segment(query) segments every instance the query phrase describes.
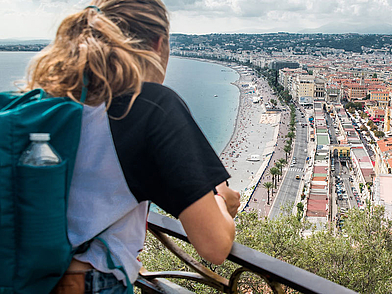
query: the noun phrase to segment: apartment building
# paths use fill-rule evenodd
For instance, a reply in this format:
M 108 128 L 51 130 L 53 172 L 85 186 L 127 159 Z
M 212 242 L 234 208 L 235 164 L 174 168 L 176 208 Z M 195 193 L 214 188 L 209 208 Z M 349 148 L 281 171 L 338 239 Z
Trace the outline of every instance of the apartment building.
M 294 95 L 292 94 L 295 99 L 299 101 L 304 100 L 306 99 L 308 103 L 311 103 L 313 99 L 314 95 L 315 87 L 315 77 L 312 75 L 298 75 L 295 80 L 293 90 Z
M 377 105 L 381 107 L 387 107 L 389 104 L 390 96 L 390 92 L 386 91 L 371 91 L 370 94 L 370 100 L 373 101 L 377 102 Z
M 324 79 L 316 78 L 314 81 L 315 84 L 314 89 L 314 96 L 313 96 L 315 100 L 325 100 L 325 81 Z
M 376 142 L 375 155 L 375 172 L 377 176 L 381 174 L 392 174 L 392 138 L 384 138 L 386 139 L 379 140 Z
M 356 100 L 361 100 L 366 98 L 367 92 L 367 87 L 358 83 L 348 83 L 350 84 L 345 84 L 344 86 L 346 97 L 349 101 Z
M 289 90 L 292 89 L 293 85 L 293 81 L 296 77 L 298 75 L 307 75 L 307 71 L 304 70 L 299 68 L 295 69 L 286 68 L 279 70 L 279 84 L 283 86 L 285 90 Z

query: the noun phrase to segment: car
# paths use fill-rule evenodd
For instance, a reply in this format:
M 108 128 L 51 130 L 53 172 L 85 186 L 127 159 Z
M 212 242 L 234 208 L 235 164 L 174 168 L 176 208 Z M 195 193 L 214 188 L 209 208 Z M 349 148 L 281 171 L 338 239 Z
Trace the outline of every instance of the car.
M 300 175 L 296 175 L 295 179 L 296 178 L 298 181 L 300 179 Z

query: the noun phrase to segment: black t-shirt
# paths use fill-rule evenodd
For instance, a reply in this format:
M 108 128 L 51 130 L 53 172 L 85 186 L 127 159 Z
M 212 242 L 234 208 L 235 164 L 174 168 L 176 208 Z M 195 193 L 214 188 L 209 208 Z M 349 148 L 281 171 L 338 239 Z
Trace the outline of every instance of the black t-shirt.
M 174 92 L 168 88 L 159 84 L 151 83 L 144 83 L 141 94 L 137 98 L 128 115 L 120 120 L 110 119 L 110 126 L 117 154 L 130 190 L 139 201 L 150 200 L 176 217 L 186 208 L 212 190 L 215 186 L 228 179 L 229 175 L 205 137 L 193 119 L 184 101 Z M 131 95 L 115 98 L 108 112 L 110 117 L 119 117 L 123 115 L 131 99 Z

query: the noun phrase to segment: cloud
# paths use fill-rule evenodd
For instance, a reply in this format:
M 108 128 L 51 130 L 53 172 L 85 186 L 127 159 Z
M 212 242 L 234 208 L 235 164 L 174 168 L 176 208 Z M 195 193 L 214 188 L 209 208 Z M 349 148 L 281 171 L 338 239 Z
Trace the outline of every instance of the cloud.
M 380 27 L 383 23 L 391 23 L 392 7 L 392 0 L 258 0 L 163 0 L 170 13 L 172 32 L 194 33 L 227 32 L 264 32 L 281 31 L 296 32 L 307 29 L 325 28 L 337 23 L 341 26 L 349 28 L 358 28 L 371 25 Z M 16 36 L 30 37 L 43 36 L 52 37 L 60 21 L 68 14 L 79 10 L 88 5 L 91 0 L 0 0 L 0 26 L 7 29 L 0 30 L 0 38 Z
M 72 0 L 0 0 L 0 27 L 7 27 L 7 30 L 0 30 L 0 39 L 7 38 L 53 38 L 57 28 L 63 18 L 70 13 L 76 11 L 78 4 L 83 1 Z

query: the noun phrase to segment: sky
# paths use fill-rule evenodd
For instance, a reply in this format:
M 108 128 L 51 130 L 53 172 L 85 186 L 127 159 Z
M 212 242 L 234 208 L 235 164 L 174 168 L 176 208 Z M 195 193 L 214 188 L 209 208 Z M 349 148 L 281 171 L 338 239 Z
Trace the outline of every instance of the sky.
M 170 16 L 172 33 L 200 34 L 217 33 L 261 33 L 274 32 L 309 33 L 319 32 L 324 33 L 345 33 L 349 32 L 366 33 L 392 33 L 392 0 L 163 0 L 169 10 Z M 66 15 L 81 9 L 88 5 L 89 1 L 81 0 L 0 0 L 0 39 L 18 38 L 29 39 L 52 39 L 60 22 Z

